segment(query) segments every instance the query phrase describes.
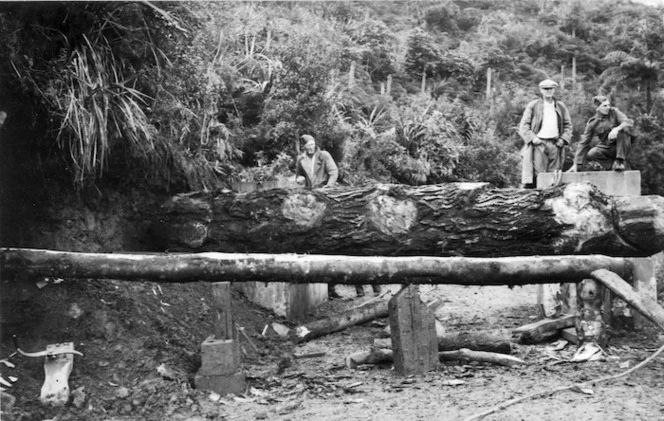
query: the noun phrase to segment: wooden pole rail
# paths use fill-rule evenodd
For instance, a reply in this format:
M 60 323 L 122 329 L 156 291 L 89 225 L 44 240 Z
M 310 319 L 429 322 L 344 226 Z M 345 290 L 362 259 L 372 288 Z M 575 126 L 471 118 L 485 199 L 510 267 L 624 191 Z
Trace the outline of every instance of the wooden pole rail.
M 628 259 L 596 255 L 535 256 L 488 258 L 440 257 L 401 257 L 277 254 L 218 253 L 214 252 L 179 254 L 84 253 L 38 249 L 0 248 L 0 278 L 35 276 L 64 278 L 140 280 L 181 283 L 201 281 L 218 282 L 249 282 L 332 283 L 359 284 L 447 284 L 470 285 L 518 285 L 582 281 L 596 269 L 606 269 L 629 279 L 632 267 Z

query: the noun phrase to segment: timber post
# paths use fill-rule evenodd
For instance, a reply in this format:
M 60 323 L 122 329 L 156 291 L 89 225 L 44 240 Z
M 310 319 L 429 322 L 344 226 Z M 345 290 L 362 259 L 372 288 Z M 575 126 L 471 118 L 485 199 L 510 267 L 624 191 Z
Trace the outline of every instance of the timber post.
M 394 367 L 396 372 L 402 375 L 421 374 L 437 369 L 439 363 L 438 350 L 438 341 L 436 332 L 434 315 L 422 301 L 419 295 L 419 287 L 411 284 L 404 287 L 390 299 L 388 305 L 392 347 L 394 354 Z
M 196 388 L 210 390 L 222 395 L 230 393 L 239 394 L 245 390 L 245 374 L 239 371 L 241 362 L 241 356 L 237 334 L 232 314 L 231 289 L 231 282 L 217 282 L 211 284 L 211 306 L 214 319 L 214 333 L 201 344 L 201 355 L 202 365 L 195 377 Z

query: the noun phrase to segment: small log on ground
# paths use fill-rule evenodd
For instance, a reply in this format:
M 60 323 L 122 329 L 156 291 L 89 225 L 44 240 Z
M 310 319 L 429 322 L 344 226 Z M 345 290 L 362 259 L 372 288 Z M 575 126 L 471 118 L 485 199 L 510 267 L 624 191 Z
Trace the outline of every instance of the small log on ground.
M 485 362 L 512 367 L 513 366 L 527 364 L 521 359 L 513 356 L 496 353 L 480 351 L 475 351 L 467 349 L 461 349 L 454 351 L 450 351 L 440 352 L 439 355 L 440 361 L 463 360 Z
M 369 351 L 362 351 L 354 353 L 348 356 L 345 361 L 348 368 L 355 368 L 360 365 L 365 364 L 393 363 L 393 351 L 390 349 L 373 349 Z
M 392 349 L 394 353 L 394 367 L 396 372 L 402 375 L 421 374 L 434 370 L 438 367 L 437 340 L 434 315 L 420 298 L 418 285 L 408 285 L 403 288 L 389 300 L 389 315 Z
M 296 328 L 292 331 L 297 342 L 303 342 L 311 340 L 334 332 L 339 331 L 351 326 L 363 323 L 379 318 L 388 316 L 388 300 L 379 300 L 360 307 L 354 308 L 328 318 L 315 321 Z
M 437 335 L 438 351 L 450 351 L 465 348 L 477 351 L 482 351 L 506 354 L 510 354 L 512 349 L 511 336 L 509 331 L 505 329 L 500 329 L 496 330 L 487 330 L 454 332 L 446 332 Z M 374 339 L 373 348 L 391 348 L 391 341 L 388 337 L 383 339 Z
M 525 361 L 516 357 L 499 353 L 476 351 L 465 349 L 460 350 L 439 352 L 438 357 L 440 362 L 461 360 L 484 362 L 501 365 L 510 367 L 527 364 Z M 354 353 L 346 358 L 346 364 L 348 368 L 355 368 L 360 365 L 367 364 L 379 364 L 393 362 L 393 351 L 390 349 L 379 349 L 375 348 L 369 351 L 363 351 Z
M 516 328 L 512 330 L 512 333 L 520 336 L 520 341 L 526 343 L 539 343 L 551 336 L 556 334 L 563 329 L 575 326 L 576 315 L 568 315 L 555 319 L 545 319 Z
M 664 309 L 656 301 L 651 298 L 639 293 L 633 289 L 631 285 L 624 280 L 620 276 L 605 269 L 600 269 L 592 272 L 592 278 L 604 285 L 649 320 L 653 322 L 662 329 L 664 329 Z

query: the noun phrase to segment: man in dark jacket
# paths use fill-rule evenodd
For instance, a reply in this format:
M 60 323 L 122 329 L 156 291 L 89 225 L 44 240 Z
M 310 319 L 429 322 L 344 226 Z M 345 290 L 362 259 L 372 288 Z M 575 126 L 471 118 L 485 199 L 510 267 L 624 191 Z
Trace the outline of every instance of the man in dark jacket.
M 538 172 L 553 172 L 562 170 L 565 155 L 564 147 L 570 143 L 572 132 L 572 124 L 569 112 L 566 106 L 554 97 L 554 90 L 558 85 L 555 81 L 548 79 L 539 83 L 541 98 L 531 101 L 526 107 L 519 126 L 519 133 L 525 143 L 521 152 L 523 157 L 522 182 L 524 187 L 531 188 L 535 187 Z
M 584 164 L 584 161 L 595 161 L 601 164 L 605 170 L 612 169 L 616 171 L 625 171 L 625 163 L 631 149 L 633 121 L 618 109 L 612 106 L 608 98 L 602 95 L 593 97 L 593 103 L 596 108 L 596 114 L 587 123 L 583 134 L 577 147 L 573 165 L 568 172 L 576 172 L 579 166 Z M 591 148 L 591 142 L 596 136 L 600 142 L 595 146 Z

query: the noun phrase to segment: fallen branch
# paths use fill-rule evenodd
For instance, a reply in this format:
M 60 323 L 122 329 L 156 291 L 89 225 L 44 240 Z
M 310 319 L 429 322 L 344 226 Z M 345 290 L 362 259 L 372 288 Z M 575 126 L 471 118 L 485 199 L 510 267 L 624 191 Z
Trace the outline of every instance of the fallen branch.
M 477 351 L 473 351 L 468 349 L 461 349 L 453 351 L 438 352 L 439 361 L 448 361 L 465 360 L 491 363 L 511 367 L 526 364 L 524 360 L 516 357 L 497 353 Z M 354 353 L 346 358 L 346 366 L 349 368 L 355 368 L 360 365 L 367 364 L 376 364 L 393 362 L 393 351 L 390 349 L 381 349 L 375 348 L 369 351 L 363 351 Z
M 474 351 L 466 348 L 453 351 L 449 351 L 439 352 L 439 360 L 444 361 L 467 360 L 471 361 L 484 362 L 496 364 L 511 367 L 519 365 L 526 365 L 525 361 L 519 358 L 512 356 L 499 353 L 479 351 Z

